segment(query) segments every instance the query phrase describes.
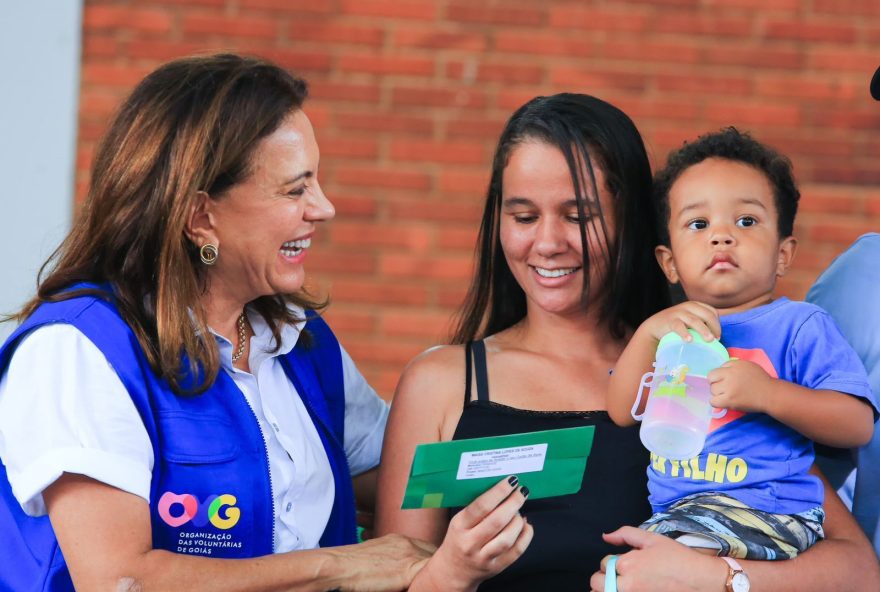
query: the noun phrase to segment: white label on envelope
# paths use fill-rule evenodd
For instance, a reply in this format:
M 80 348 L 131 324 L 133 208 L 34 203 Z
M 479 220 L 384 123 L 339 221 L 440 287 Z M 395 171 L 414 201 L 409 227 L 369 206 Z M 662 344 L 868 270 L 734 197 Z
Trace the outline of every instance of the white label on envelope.
M 540 471 L 543 470 L 547 449 L 547 443 L 532 445 L 462 453 L 456 479 L 460 480 L 501 476 Z

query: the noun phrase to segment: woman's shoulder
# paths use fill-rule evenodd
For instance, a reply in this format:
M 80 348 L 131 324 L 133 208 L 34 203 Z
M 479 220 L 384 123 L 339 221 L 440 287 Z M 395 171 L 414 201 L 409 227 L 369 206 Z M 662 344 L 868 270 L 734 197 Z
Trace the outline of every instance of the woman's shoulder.
M 464 366 L 464 345 L 438 345 L 431 347 L 419 354 L 409 362 L 404 371 L 408 373 L 410 372 L 419 374 L 424 373 L 433 373 L 438 372 L 442 373 L 463 370 Z
M 433 393 L 448 391 L 452 384 L 464 387 L 465 364 L 464 345 L 441 345 L 432 347 L 413 358 L 404 369 L 401 375 L 395 399 L 401 392 L 407 393 L 414 388 L 421 392 L 427 391 Z
M 444 426 L 450 421 L 456 420 L 462 407 L 465 388 L 465 370 L 464 347 L 460 345 L 445 345 L 433 347 L 415 357 L 404 370 L 400 378 L 392 403 L 392 414 L 401 413 L 408 415 L 414 414 L 424 418 L 430 417 Z M 445 429 L 440 430 L 445 433 Z

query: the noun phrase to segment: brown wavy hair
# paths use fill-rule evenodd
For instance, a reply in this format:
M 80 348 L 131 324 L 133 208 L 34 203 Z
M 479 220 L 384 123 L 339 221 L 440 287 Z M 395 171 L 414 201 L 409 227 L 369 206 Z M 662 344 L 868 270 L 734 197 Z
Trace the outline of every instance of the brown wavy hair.
M 216 199 L 250 173 L 252 156 L 259 142 L 277 129 L 288 114 L 301 108 L 308 94 L 306 82 L 266 60 L 229 54 L 182 58 L 163 65 L 140 82 L 118 111 L 96 153 L 87 198 L 71 232 L 40 269 L 37 295 L 14 317 L 21 322 L 43 303 L 60 301 L 88 293 L 111 299 L 107 291 L 69 288 L 83 282 L 109 283 L 120 314 L 134 332 L 151 365 L 180 394 L 204 392 L 216 378 L 220 365 L 216 340 L 201 337 L 210 335 L 200 297 L 205 291 L 205 277 L 196 246 L 185 235 L 185 223 L 200 190 Z M 304 291 L 261 297 L 250 303 L 272 328 L 277 349 L 280 345 L 280 326 L 298 320 L 288 308 L 291 303 L 312 311 L 327 305 Z

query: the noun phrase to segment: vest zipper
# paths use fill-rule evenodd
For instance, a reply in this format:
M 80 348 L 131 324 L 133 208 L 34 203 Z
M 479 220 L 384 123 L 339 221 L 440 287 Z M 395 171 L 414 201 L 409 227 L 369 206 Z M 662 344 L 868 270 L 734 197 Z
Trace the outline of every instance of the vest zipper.
M 248 398 L 242 394 L 248 407 L 251 412 L 261 436 L 263 442 L 265 455 L 267 472 L 269 479 L 271 504 L 272 510 L 271 514 L 272 534 L 272 552 L 275 552 L 276 531 L 275 524 L 276 508 L 274 494 L 274 488 L 268 450 L 268 446 L 264 432 L 261 426 L 257 415 Z

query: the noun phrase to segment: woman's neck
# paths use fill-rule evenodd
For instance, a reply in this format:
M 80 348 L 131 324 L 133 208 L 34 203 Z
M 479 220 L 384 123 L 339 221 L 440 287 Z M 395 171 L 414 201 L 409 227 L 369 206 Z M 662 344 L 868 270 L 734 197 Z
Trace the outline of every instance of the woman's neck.
M 237 324 L 246 304 L 237 299 L 215 296 L 209 289 L 201 300 L 205 313 L 208 326 L 216 333 L 224 337 L 232 343 L 236 345 L 238 337 L 238 329 Z
M 538 310 L 533 310 L 510 330 L 521 348 L 536 352 L 551 352 L 555 356 L 578 358 L 585 356 L 598 356 L 617 359 L 627 340 L 613 337 L 607 323 L 600 320 L 598 314 L 588 311 L 574 315 L 560 315 Z

